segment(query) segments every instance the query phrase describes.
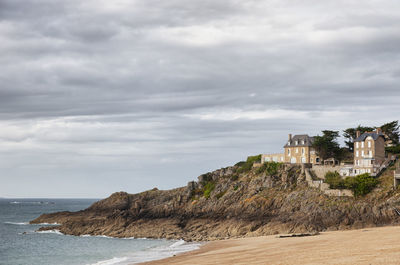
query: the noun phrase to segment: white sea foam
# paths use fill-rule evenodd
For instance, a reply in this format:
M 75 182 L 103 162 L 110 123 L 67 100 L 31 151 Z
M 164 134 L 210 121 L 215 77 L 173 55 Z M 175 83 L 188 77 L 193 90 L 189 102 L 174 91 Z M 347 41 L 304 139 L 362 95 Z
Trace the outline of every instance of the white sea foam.
M 157 260 L 173 256 L 177 254 L 198 249 L 201 245 L 201 243 L 188 243 L 183 240 L 180 240 L 175 242 L 170 245 L 150 248 L 143 250 L 135 252 L 126 257 L 120 258 L 115 258 L 110 260 L 100 261 L 91 265 L 95 265 L 104 264 L 120 265 L 124 265 L 140 263 L 149 261 L 153 260 Z
M 37 233 L 48 234 L 52 234 L 65 235 L 59 231 L 60 230 L 54 229 L 52 230 L 48 230 L 38 231 L 34 231 Z
M 55 204 L 54 202 L 44 201 L 13 201 L 9 203 L 12 204 L 47 204 L 45 205 L 50 204 Z
M 83 234 L 85 235 L 80 235 L 80 237 L 95 237 L 100 238 L 115 239 L 128 239 L 126 240 L 133 239 L 137 239 L 133 237 L 120 238 L 116 237 L 112 237 L 104 235 L 95 235 Z
M 170 246 L 168 247 L 171 248 L 176 248 L 185 244 L 186 242 L 185 241 L 181 239 L 181 240 L 178 241 L 174 243 Z
M 4 224 L 17 225 L 29 225 L 29 223 L 27 222 L 4 222 Z
M 28 222 L 4 222 L 4 224 L 17 225 L 33 225 L 48 226 L 59 225 L 61 224 L 55 223 L 45 223 L 31 224 Z
M 101 261 L 98 262 L 93 264 L 94 265 L 108 265 L 121 264 L 121 262 L 124 262 L 128 260 L 128 257 L 124 257 L 120 258 L 115 257 L 112 259 Z
M 201 243 L 190 243 L 180 240 L 175 242 L 168 246 L 158 247 L 152 248 L 139 252 L 135 253 L 129 260 L 131 265 L 132 264 L 138 263 L 161 259 L 173 256 L 180 253 L 191 251 L 198 249 L 201 245 Z

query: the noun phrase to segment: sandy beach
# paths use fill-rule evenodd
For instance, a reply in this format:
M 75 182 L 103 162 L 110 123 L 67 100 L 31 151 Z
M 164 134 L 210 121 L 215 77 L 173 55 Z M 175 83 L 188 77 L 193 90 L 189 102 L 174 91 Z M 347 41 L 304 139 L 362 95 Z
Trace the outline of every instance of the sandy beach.
M 344 264 L 348 265 L 363 264 L 370 264 L 374 265 L 379 264 L 400 264 L 400 227 L 392 227 L 369 228 L 358 230 L 325 232 L 315 236 L 303 237 L 279 238 L 275 236 L 267 236 L 251 238 L 233 239 L 209 242 L 203 246 L 198 250 L 186 253 L 162 260 L 144 263 L 153 265 L 160 264 L 263 264 L 271 265 L 276 264 Z

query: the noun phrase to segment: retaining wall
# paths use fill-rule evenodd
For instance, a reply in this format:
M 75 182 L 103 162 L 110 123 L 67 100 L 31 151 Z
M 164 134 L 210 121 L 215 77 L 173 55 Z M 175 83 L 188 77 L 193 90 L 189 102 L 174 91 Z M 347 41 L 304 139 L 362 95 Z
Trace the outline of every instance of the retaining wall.
M 325 174 L 329 172 L 329 171 L 333 172 L 338 171 L 336 172 L 340 172 L 341 166 L 331 166 L 317 165 L 313 165 L 312 168 L 313 171 L 317 177 L 321 179 L 325 179 Z

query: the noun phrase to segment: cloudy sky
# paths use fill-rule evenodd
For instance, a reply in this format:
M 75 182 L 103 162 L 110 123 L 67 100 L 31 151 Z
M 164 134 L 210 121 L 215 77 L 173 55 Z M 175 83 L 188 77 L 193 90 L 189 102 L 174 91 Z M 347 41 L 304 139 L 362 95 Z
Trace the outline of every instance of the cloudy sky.
M 313 135 L 324 129 L 343 129 L 360 124 L 377 125 L 400 118 L 400 2 L 396 0 L 367 0 L 363 1 L 341 0 L 268 0 L 113 0 L 0 0 L 0 197 L 105 197 L 116 191 L 138 192 L 155 187 L 166 189 L 184 185 L 202 173 L 233 164 L 249 155 L 281 151 L 288 133 L 306 133 Z

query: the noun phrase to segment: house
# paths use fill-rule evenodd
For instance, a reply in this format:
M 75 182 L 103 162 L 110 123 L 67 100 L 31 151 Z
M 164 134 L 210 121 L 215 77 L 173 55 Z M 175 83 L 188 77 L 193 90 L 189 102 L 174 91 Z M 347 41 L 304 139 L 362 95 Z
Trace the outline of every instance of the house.
M 297 135 L 293 136 L 289 133 L 288 142 L 284 145 L 285 155 L 285 161 L 289 163 L 308 163 L 315 164 L 320 162 L 320 158 L 317 155 L 315 150 L 312 146 L 314 141 L 314 137 L 311 137 L 306 134 L 302 135 Z
M 358 130 L 356 134 L 356 138 L 354 141 L 354 172 L 357 176 L 357 174 L 369 173 L 373 175 L 378 173 L 381 166 L 385 161 L 385 137 L 382 133 L 380 127 L 373 132 L 366 132 L 360 135 Z
M 289 134 L 288 140 L 284 147 L 284 153 L 274 154 L 262 154 L 262 162 L 268 162 L 270 161 L 281 162 L 297 164 L 302 163 L 320 164 L 320 159 L 317 155 L 315 150 L 312 146 L 315 137 L 311 137 L 306 134 L 293 136 Z

